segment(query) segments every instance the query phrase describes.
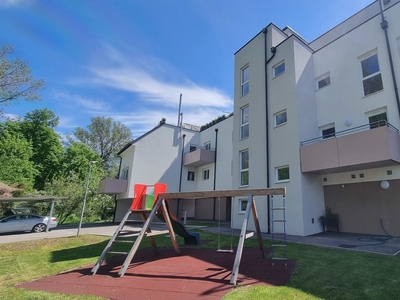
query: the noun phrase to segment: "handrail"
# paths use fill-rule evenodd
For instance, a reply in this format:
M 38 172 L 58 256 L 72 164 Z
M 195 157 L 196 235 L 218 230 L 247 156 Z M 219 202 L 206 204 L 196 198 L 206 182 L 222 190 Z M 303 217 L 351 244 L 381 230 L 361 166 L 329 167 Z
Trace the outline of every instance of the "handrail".
M 378 120 L 380 121 L 371 122 L 371 123 L 359 126 L 349 129 L 329 134 L 329 137 L 323 138 L 323 136 L 322 136 L 304 141 L 303 141 L 299 144 L 302 146 L 316 143 L 320 141 L 326 140 L 332 138 L 336 138 L 353 133 L 374 129 L 374 128 L 386 126 L 398 134 L 399 134 L 399 130 L 385 120 Z

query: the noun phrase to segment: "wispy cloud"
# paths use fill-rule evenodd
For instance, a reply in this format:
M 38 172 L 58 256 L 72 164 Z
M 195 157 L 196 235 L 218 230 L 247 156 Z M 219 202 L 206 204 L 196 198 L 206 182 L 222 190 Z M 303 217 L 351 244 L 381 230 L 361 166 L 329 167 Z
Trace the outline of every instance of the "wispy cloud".
M 57 90 L 53 90 L 52 95 L 55 100 L 62 102 L 68 105 L 75 106 L 88 110 L 90 112 L 99 112 L 106 111 L 110 109 L 110 105 L 104 101 L 90 98 L 75 94 L 70 94 L 69 92 Z
M 0 3 L 0 9 L 14 6 L 20 6 L 28 4 L 32 2 L 31 0 L 1 0 Z
M 109 45 L 105 45 L 102 52 L 103 56 L 94 63 L 90 64 L 87 68 L 90 75 L 85 78 L 74 78 L 70 80 L 70 84 L 77 85 L 84 84 L 110 88 L 127 93 L 127 98 L 124 103 L 132 106 L 132 110 L 115 106 L 122 104 L 113 103 L 113 109 L 107 109 L 100 104 L 99 111 L 102 110 L 104 116 L 109 116 L 131 128 L 134 138 L 153 128 L 162 118 L 166 118 L 168 123 L 173 124 L 177 123 L 179 96 L 183 95 L 182 105 L 184 116 L 184 122 L 196 125 L 202 125 L 227 112 L 233 111 L 233 100 L 224 92 L 215 87 L 209 87 L 197 84 L 186 78 L 177 72 L 174 67 L 154 57 L 144 57 L 140 55 L 133 55 L 129 57 Z M 58 97 L 79 101 L 82 106 L 85 102 L 79 97 L 63 93 L 59 93 Z M 87 106 L 95 107 L 91 104 Z

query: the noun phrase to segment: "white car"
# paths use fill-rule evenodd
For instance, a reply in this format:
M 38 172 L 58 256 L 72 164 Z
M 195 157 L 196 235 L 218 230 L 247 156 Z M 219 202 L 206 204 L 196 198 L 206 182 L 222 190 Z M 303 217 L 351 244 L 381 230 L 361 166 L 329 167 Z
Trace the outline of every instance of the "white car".
M 9 216 L 0 219 L 0 233 L 12 232 L 19 231 L 24 231 L 41 232 L 45 231 L 47 226 L 48 220 L 48 216 L 43 216 L 32 214 L 19 214 L 15 215 Z M 58 225 L 55 217 L 51 217 L 49 225 L 49 229 L 54 228 Z

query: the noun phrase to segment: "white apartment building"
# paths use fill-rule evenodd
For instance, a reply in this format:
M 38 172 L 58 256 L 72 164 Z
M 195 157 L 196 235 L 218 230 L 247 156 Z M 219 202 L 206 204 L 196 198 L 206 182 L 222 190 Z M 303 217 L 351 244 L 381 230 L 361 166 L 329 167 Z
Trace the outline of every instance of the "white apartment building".
M 121 150 L 121 172 L 128 180 L 127 192 L 118 195 L 118 199 L 129 199 L 132 195 L 132 184 L 137 183 L 153 184 L 158 181 L 167 183 L 170 191 L 184 191 L 279 187 L 286 187 L 286 233 L 293 235 L 311 235 L 323 231 L 319 218 L 328 206 L 339 215 L 339 229 L 343 232 L 382 234 L 400 235 L 400 103 L 398 90 L 400 70 L 400 0 L 381 0 L 373 3 L 313 41 L 307 42 L 291 28 L 280 29 L 271 23 L 235 53 L 234 92 L 234 115 L 200 132 L 183 128 L 181 134 L 179 127 L 162 123 Z M 177 201 L 174 205 L 178 215 L 183 209 L 189 217 L 218 220 L 217 199 Z M 222 199 L 222 219 L 231 220 L 232 228 L 241 228 L 245 198 Z M 271 208 L 267 197 L 257 197 L 257 204 L 260 224 L 262 232 L 270 232 Z M 119 200 L 115 220 L 119 221 L 129 206 L 128 200 Z M 205 159 L 207 150 L 216 153 L 213 159 Z M 249 221 L 249 229 L 254 229 L 253 222 Z

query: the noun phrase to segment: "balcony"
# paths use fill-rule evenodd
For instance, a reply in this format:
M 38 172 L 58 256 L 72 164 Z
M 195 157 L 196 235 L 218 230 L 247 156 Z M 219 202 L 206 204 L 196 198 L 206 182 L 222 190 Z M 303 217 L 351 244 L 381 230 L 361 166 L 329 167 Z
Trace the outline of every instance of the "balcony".
M 400 138 L 399 131 L 385 121 L 381 121 L 376 124 L 368 124 L 348 130 L 336 133 L 332 138 L 326 139 L 318 138 L 302 142 L 300 147 L 301 165 L 301 169 L 303 173 L 325 174 L 350 171 L 372 168 L 386 167 L 400 164 Z
M 98 189 L 98 193 L 103 194 L 107 194 L 111 195 L 112 194 L 116 194 L 125 193 L 127 190 L 127 185 L 128 181 L 127 180 L 119 179 L 113 179 L 107 178 L 100 181 Z
M 211 149 L 206 149 L 203 147 L 197 147 L 191 146 L 191 151 L 187 153 L 184 154 L 183 161 L 183 165 L 186 167 L 198 167 L 215 162 L 215 150 Z

